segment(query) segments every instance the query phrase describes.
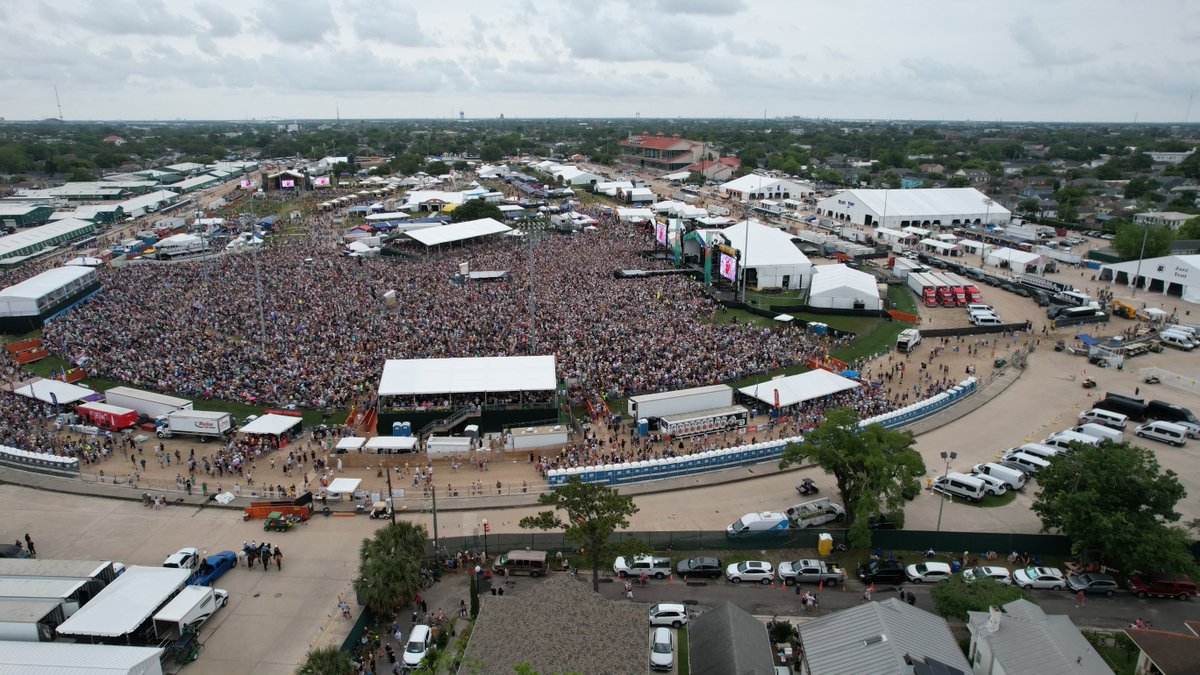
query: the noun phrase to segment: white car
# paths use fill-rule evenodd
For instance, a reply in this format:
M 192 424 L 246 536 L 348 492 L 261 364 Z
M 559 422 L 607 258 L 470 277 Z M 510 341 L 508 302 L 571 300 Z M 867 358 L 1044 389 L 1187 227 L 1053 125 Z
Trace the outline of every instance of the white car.
M 670 558 L 664 557 L 640 556 L 628 561 L 624 556 L 620 556 L 615 559 L 613 569 L 615 574 L 622 579 L 628 576 L 638 576 L 642 574 L 659 579 L 664 579 L 671 575 L 672 571 Z
M 761 561 L 745 561 L 743 562 L 729 565 L 726 570 L 726 578 L 735 584 L 744 581 L 756 581 L 763 584 L 771 583 L 774 578 L 774 570 L 771 562 Z
M 424 659 L 432 643 L 431 630 L 428 625 L 419 624 L 413 628 L 403 654 L 403 664 L 406 669 L 418 668 Z
M 673 669 L 673 657 L 674 651 L 672 631 L 668 628 L 661 627 L 654 630 L 650 655 L 650 666 L 652 670 L 664 670 L 669 671 Z
M 906 575 L 912 583 L 935 582 L 943 581 L 949 578 L 952 572 L 949 564 L 940 562 L 923 562 L 918 564 L 908 565 L 905 569 Z
M 1008 568 L 993 566 L 983 566 L 974 568 L 965 568 L 961 573 L 964 581 L 969 583 L 981 578 L 989 578 L 1001 584 L 1008 585 L 1011 583 L 1011 576 Z
M 166 558 L 162 566 L 168 568 L 191 569 L 195 569 L 199 562 L 200 554 L 197 548 L 188 547 L 180 549 L 179 551 Z
M 1035 588 L 1042 589 L 1059 590 L 1065 587 L 1066 583 L 1063 573 L 1056 568 L 1040 567 L 1029 567 L 1014 571 L 1012 575 L 1012 583 L 1026 590 L 1030 590 Z
M 670 626 L 677 628 L 688 623 L 689 617 L 686 608 L 683 604 L 673 603 L 659 603 L 650 607 L 649 614 L 649 622 L 651 626 Z
M 989 494 L 995 496 L 1000 496 L 1005 494 L 1008 489 L 1008 484 L 996 477 L 980 472 L 972 472 L 970 476 L 984 483 L 985 491 Z

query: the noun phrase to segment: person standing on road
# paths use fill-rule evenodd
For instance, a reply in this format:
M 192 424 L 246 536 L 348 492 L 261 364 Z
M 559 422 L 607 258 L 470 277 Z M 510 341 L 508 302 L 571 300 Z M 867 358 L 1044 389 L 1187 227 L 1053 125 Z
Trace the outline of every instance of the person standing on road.
M 862 598 L 864 602 L 870 602 L 872 599 L 872 587 L 868 587 L 864 592 Z
M 1078 608 L 1083 606 L 1085 602 L 1086 596 L 1084 591 L 1080 590 L 1076 596 L 1075 607 Z
M 281 550 L 278 546 L 275 545 L 273 555 L 278 571 L 281 571 L 282 567 L 282 560 L 283 556 Z
M 26 533 L 24 537 L 26 543 L 26 547 L 31 558 L 32 557 L 36 557 L 36 551 L 34 543 L 31 538 L 30 534 Z
M 626 581 L 624 585 L 624 589 L 628 600 L 633 600 L 633 587 L 631 581 Z

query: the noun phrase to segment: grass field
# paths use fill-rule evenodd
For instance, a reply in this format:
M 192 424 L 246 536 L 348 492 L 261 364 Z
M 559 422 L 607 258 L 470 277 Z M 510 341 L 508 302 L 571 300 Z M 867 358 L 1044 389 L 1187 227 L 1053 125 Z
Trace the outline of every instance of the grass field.
M 690 666 L 688 656 L 688 631 L 686 625 L 677 630 L 677 656 L 676 671 L 678 675 L 688 675 L 690 672 Z

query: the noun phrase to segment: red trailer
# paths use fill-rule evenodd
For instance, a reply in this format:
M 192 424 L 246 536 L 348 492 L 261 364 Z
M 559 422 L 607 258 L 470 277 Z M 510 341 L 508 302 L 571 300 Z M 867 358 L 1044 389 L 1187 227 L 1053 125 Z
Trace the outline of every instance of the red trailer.
M 117 431 L 136 425 L 138 418 L 138 413 L 134 410 L 97 402 L 91 402 L 78 405 L 76 411 L 80 416 L 90 421 L 93 425 L 109 431 Z

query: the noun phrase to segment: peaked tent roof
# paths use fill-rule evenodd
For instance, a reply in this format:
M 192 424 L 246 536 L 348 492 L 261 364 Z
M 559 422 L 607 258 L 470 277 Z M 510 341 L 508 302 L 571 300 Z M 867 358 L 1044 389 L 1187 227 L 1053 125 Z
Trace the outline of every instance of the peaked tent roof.
M 875 675 L 904 675 L 912 671 L 905 661 L 906 656 L 937 661 L 947 667 L 941 672 L 969 674 L 972 670 L 943 618 L 891 598 L 881 602 L 869 602 L 799 625 L 800 637 L 810 669 L 816 673 L 871 673 Z
M 879 295 L 876 278 L 868 273 L 853 269 L 843 264 L 819 265 L 813 267 L 814 273 L 811 284 L 810 297 L 816 296 L 835 291 L 841 288 L 847 288 L 859 295 L 878 299 Z
M 692 672 L 698 675 L 724 675 L 732 672 L 741 675 L 774 675 L 774 667 L 769 636 L 763 623 L 732 603 L 726 602 L 715 609 L 704 613 L 691 622 L 688 628 L 689 638 L 689 660 Z
M 804 373 L 771 379 L 761 383 L 740 388 L 739 392 L 769 404 L 774 404 L 774 392 L 778 389 L 780 407 L 818 398 L 861 386 L 860 383 L 825 370 L 818 369 Z
M 836 194 L 832 197 L 842 198 L 852 197 L 874 212 L 882 215 L 886 209 L 888 219 L 901 216 L 936 217 L 951 214 L 989 214 L 989 220 L 1007 217 L 1011 212 L 993 200 L 990 206 L 984 202 L 991 199 L 976 188 L 932 188 L 910 189 L 851 189 Z
M 749 219 L 720 230 L 732 247 L 742 252 L 742 267 L 756 267 L 810 264 L 808 257 L 793 244 L 794 236 L 780 229 L 766 225 L 755 219 Z
M 480 219 L 409 231 L 407 236 L 427 246 L 431 246 L 509 232 L 512 228 L 491 218 Z

